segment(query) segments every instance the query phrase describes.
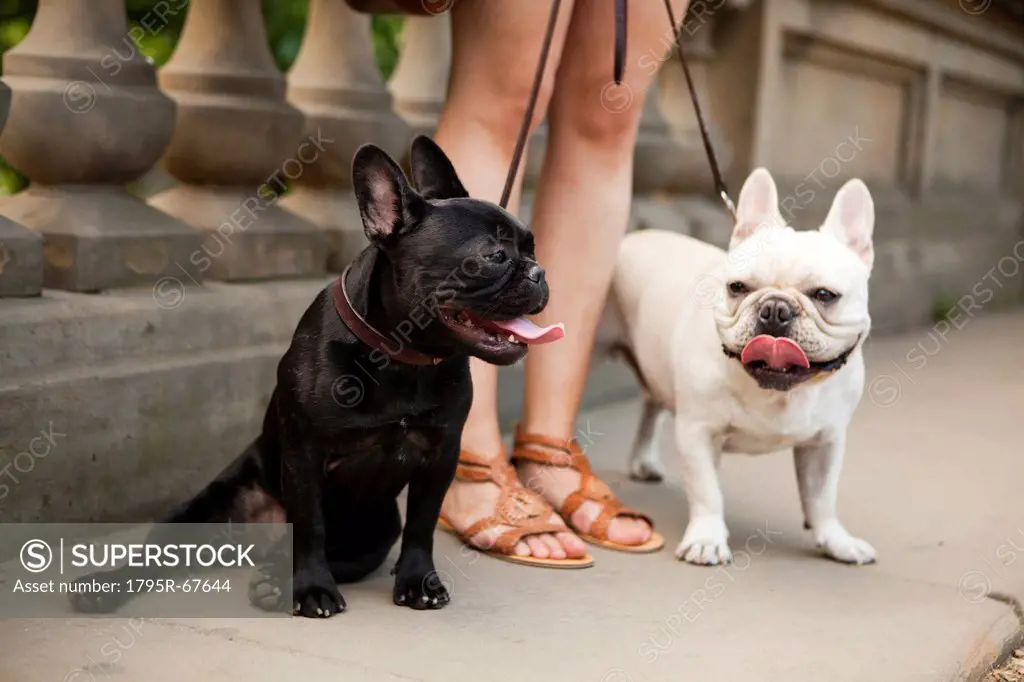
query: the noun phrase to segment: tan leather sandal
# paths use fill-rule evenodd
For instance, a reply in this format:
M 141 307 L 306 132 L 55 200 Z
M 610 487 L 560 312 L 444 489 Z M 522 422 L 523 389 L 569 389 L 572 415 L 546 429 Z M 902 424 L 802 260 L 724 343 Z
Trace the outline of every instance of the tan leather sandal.
M 660 550 L 665 544 L 663 536 L 654 530 L 654 524 L 649 516 L 623 505 L 605 483 L 593 474 L 586 456 L 575 438 L 565 441 L 541 435 L 522 432 L 517 425 L 512 461 L 527 461 L 549 466 L 572 469 L 580 474 L 580 483 L 578 488 L 564 499 L 559 512 L 566 523 L 571 525 L 571 515 L 585 502 L 594 501 L 603 507 L 591 525 L 589 534 L 573 528 L 579 537 L 590 543 L 613 550 L 635 553 L 648 553 Z M 651 526 L 652 534 L 647 542 L 637 545 L 627 545 L 608 540 L 608 529 L 611 521 L 618 517 L 629 517 L 643 520 Z
M 588 568 L 595 562 L 589 553 L 582 557 L 558 559 L 520 556 L 513 553 L 517 543 L 526 536 L 547 533 L 571 532 L 565 524 L 547 520 L 557 515 L 542 497 L 524 487 L 519 481 L 516 472 L 503 453 L 498 457 L 488 458 L 463 450 L 460 454 L 455 476 L 458 480 L 476 482 L 491 482 L 499 486 L 500 491 L 494 514 L 476 522 L 463 532 L 458 531 L 450 521 L 441 516 L 437 526 L 457 536 L 469 546 L 491 556 L 514 563 L 551 568 L 568 569 Z M 499 526 L 509 526 L 507 530 L 497 536 L 490 547 L 482 548 L 470 543 L 470 539 L 483 532 Z

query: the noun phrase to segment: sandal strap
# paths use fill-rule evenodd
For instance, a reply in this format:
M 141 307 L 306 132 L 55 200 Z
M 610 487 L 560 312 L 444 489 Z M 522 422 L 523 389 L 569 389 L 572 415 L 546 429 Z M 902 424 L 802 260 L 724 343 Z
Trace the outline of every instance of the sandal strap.
M 587 501 L 597 502 L 602 508 L 591 526 L 589 534 L 600 541 L 607 541 L 608 526 L 614 518 L 622 516 L 644 520 L 653 529 L 653 520 L 648 516 L 622 504 L 608 485 L 593 473 L 588 460 L 577 439 L 562 440 L 539 434 L 524 432 L 517 425 L 511 461 L 529 461 L 544 465 L 571 468 L 580 474 L 579 487 L 564 499 L 558 511 L 566 520 Z M 556 451 L 536 449 L 536 445 L 544 446 Z
M 653 531 L 654 525 L 653 519 L 650 516 L 632 508 L 625 506 L 617 499 L 613 499 L 613 501 L 605 506 L 591 525 L 590 534 L 600 540 L 605 542 L 608 538 L 608 528 L 612 520 L 619 517 L 624 517 L 638 519 L 644 521 Z
M 544 465 L 565 468 L 571 468 L 583 474 L 591 472 L 589 462 L 576 439 L 561 440 L 542 435 L 524 432 L 517 426 L 515 436 L 512 460 L 525 460 Z M 551 449 L 543 449 L 532 447 L 538 445 Z
M 493 482 L 500 486 L 507 486 L 515 476 L 515 472 L 509 463 L 504 452 L 495 457 L 488 457 L 466 450 L 461 449 L 455 475 L 458 480 L 477 482 Z
M 493 538 L 492 545 L 483 549 L 494 549 L 504 554 L 511 554 L 520 540 L 526 536 L 547 533 L 565 532 L 565 526 L 558 523 L 535 520 L 526 522 L 521 525 L 513 526 Z M 467 538 L 471 538 L 482 532 L 490 530 L 497 526 L 509 526 L 507 521 L 493 517 L 489 517 L 474 524 L 461 535 Z
M 566 531 L 564 524 L 550 521 L 552 510 L 540 496 L 522 486 L 519 482 L 515 469 L 507 460 L 504 453 L 496 457 L 486 457 L 463 449 L 460 454 L 455 476 L 461 480 L 477 482 L 491 482 L 499 486 L 500 491 L 493 514 L 477 521 L 460 534 L 467 540 L 496 527 L 505 526 L 510 527 L 494 538 L 492 548 L 504 554 L 511 554 L 519 541 L 525 536 Z

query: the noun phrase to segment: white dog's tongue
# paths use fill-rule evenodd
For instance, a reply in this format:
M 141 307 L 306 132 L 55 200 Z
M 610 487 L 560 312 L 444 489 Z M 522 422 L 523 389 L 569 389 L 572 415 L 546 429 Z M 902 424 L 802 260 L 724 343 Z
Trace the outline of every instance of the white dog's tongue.
M 748 342 L 741 354 L 741 363 L 746 364 L 756 361 L 764 361 L 771 369 L 784 369 L 791 366 L 809 367 L 809 360 L 800 346 L 788 338 L 759 335 Z
M 520 341 L 526 344 L 543 344 L 557 341 L 565 336 L 564 325 L 560 323 L 545 327 L 540 327 L 524 317 L 501 321 L 489 320 L 490 324 L 510 333 Z

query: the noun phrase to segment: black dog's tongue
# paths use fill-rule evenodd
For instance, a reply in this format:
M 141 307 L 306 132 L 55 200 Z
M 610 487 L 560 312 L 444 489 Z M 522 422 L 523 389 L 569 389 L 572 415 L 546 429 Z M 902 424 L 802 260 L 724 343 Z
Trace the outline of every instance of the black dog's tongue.
M 545 327 L 541 327 L 524 317 L 520 317 L 509 320 L 492 320 L 476 319 L 477 324 L 493 331 L 499 330 L 510 334 L 523 344 L 544 344 L 556 341 L 564 337 L 564 325 L 559 323 Z

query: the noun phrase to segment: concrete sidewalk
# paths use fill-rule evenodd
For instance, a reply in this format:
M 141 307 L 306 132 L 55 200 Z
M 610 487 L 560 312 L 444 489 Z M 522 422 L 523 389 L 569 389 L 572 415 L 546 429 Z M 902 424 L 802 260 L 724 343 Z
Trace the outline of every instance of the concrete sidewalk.
M 119 680 L 149 682 L 178 680 L 321 681 L 419 680 L 433 682 L 492 679 L 615 682 L 702 680 L 899 682 L 976 679 L 1020 633 L 1024 592 L 1024 448 L 1019 437 L 1024 405 L 1024 366 L 1018 351 L 1024 335 L 1024 313 L 976 318 L 942 336 L 930 331 L 873 341 L 869 346 L 868 390 L 857 414 L 841 487 L 840 510 L 848 529 L 874 543 L 880 562 L 868 567 L 847 567 L 817 557 L 802 522 L 790 456 L 726 458 L 723 468 L 726 508 L 737 563 L 727 568 L 701 568 L 678 563 L 671 554 L 686 525 L 685 502 L 674 472 L 668 485 L 646 486 L 624 480 L 625 458 L 638 415 L 635 403 L 586 413 L 580 424 L 594 441 L 588 450 L 627 503 L 652 513 L 669 544 L 660 554 L 637 556 L 594 550 L 597 566 L 585 571 L 551 571 L 515 566 L 468 551 L 447 535 L 438 534 L 436 560 L 455 602 L 441 612 L 413 612 L 390 605 L 390 577 L 384 573 L 344 591 L 350 611 L 330 620 L 159 620 L 128 625 L 124 619 L 0 621 L 0 681 L 7 682 Z

